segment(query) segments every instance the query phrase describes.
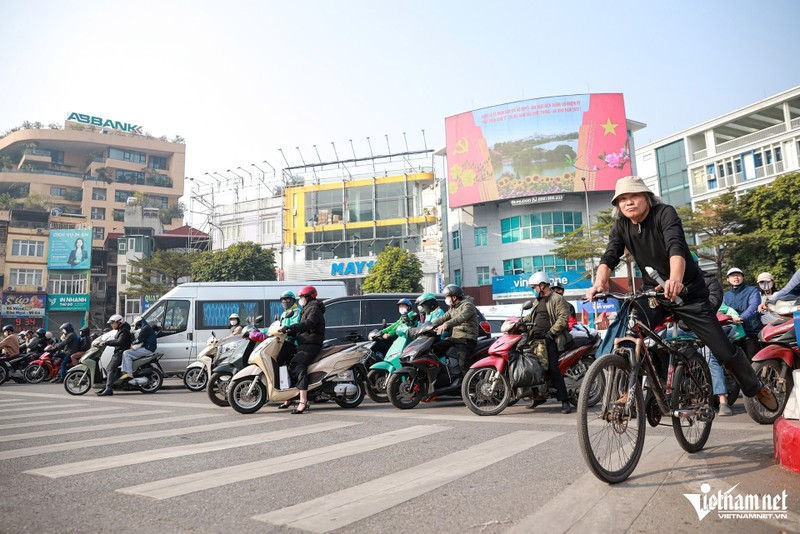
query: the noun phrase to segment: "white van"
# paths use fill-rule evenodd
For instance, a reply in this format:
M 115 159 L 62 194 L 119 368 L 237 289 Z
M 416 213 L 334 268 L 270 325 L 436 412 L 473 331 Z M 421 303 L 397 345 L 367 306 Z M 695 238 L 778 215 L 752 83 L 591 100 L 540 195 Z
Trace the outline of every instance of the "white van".
M 280 295 L 287 290 L 297 294 L 304 286 L 313 285 L 317 290 L 319 299 L 347 296 L 345 282 L 323 281 L 255 281 L 250 282 L 217 282 L 185 283 L 171 290 L 148 309 L 142 316 L 152 325 L 157 324 L 161 327 L 158 336 L 158 351 L 165 353 L 160 362 L 166 374 L 173 375 L 183 373 L 188 365 L 195 360 L 199 348 L 203 347 L 213 330 L 218 337 L 228 335 L 230 329 L 229 316 L 234 312 L 240 316 L 242 326 L 250 323 L 260 314 L 267 325 L 283 311 L 279 299 Z

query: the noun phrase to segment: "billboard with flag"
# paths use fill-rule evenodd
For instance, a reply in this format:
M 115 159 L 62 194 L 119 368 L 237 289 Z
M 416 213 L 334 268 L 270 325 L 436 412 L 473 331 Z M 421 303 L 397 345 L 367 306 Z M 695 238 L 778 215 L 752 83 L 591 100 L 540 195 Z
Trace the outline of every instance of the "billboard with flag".
M 472 111 L 449 117 L 445 119 L 448 175 L 448 195 L 450 207 L 466 206 L 488 201 L 583 191 L 585 184 L 589 191 L 614 190 L 617 179 L 631 174 L 630 148 L 622 93 L 573 95 L 542 98 L 511 103 Z

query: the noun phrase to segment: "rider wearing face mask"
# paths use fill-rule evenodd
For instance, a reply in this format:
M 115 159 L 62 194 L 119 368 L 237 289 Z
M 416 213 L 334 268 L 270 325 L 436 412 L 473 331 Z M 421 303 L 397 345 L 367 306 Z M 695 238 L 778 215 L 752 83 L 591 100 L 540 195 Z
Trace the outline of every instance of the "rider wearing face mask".
M 282 327 L 287 327 L 296 324 L 300 321 L 302 310 L 298 303 L 295 294 L 289 290 L 280 295 L 280 300 L 283 311 L 279 320 Z M 298 342 L 294 336 L 288 335 L 277 358 L 277 362 L 279 366 L 287 365 L 293 356 Z
M 297 337 L 298 345 L 294 356 L 289 365 L 289 373 L 299 391 L 299 402 L 297 408 L 291 413 L 296 414 L 305 413 L 308 409 L 308 367 L 314 360 L 321 350 L 325 332 L 325 305 L 317 297 L 317 290 L 312 286 L 307 286 L 300 290 L 299 301 L 302 311 L 299 323 L 283 328 L 290 334 Z M 288 408 L 290 404 L 285 402 L 280 408 Z
M 240 318 L 238 314 L 232 313 L 229 317 L 229 321 L 231 333 L 225 339 L 229 338 L 241 336 L 243 328 L 241 324 Z
M 450 329 L 450 336 L 434 344 L 433 349 L 436 355 L 440 357 L 447 355 L 451 375 L 456 376 L 452 383 L 457 384 L 469 368 L 467 361 L 469 357 L 475 350 L 480 329 L 478 312 L 471 300 L 465 296 L 462 287 L 450 283 L 443 290 L 449 310 L 439 317 L 429 321 L 437 327 L 436 332 L 441 335 Z M 457 361 L 457 367 L 450 364 Z
M 421 318 L 424 315 L 424 320 L 430 322 L 444 314 L 444 312 L 441 308 L 434 294 L 429 292 L 425 292 L 416 299 L 417 308 Z
M 410 300 L 404 297 L 397 302 L 398 310 L 400 317 L 391 325 L 385 328 L 380 331 L 384 339 L 388 339 L 397 335 L 398 326 L 399 327 L 403 325 L 410 327 L 418 326 L 418 315 L 413 310 L 413 306 Z

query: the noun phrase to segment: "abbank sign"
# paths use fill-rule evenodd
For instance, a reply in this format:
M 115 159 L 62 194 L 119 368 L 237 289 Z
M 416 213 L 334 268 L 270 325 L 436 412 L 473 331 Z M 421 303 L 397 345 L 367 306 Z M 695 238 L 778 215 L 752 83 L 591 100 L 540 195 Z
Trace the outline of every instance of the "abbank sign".
M 374 260 L 370 260 L 368 261 L 357 261 L 334 263 L 331 266 L 331 276 L 345 276 L 364 275 L 368 274 L 370 269 L 377 262 Z

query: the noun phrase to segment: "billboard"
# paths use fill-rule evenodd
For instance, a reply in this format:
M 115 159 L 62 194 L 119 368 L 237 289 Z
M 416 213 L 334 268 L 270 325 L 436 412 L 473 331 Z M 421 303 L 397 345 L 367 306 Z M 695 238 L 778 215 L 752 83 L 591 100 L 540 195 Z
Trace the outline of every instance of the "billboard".
M 585 94 L 542 98 L 511 103 L 472 111 L 449 117 L 445 119 L 448 174 L 448 195 L 450 208 L 506 199 L 584 191 L 584 182 L 589 191 L 614 190 L 617 179 L 631 174 L 630 156 L 623 94 Z
M 47 294 L 47 311 L 88 311 L 90 308 L 90 294 Z
M 45 294 L 40 293 L 38 294 L 4 294 L 2 298 L 0 310 L 3 316 L 20 317 L 45 317 Z
M 91 268 L 91 259 L 92 231 L 88 229 L 71 229 L 67 230 L 50 230 L 49 240 L 48 268 L 56 270 L 87 270 Z
M 529 273 L 525 274 L 494 276 L 492 278 L 492 298 L 495 300 L 504 300 L 528 298 L 533 298 L 533 292 L 528 287 L 528 280 L 532 274 Z M 588 272 L 568 271 L 557 272 L 550 276 L 551 281 L 559 280 L 566 290 L 581 289 L 586 289 L 592 286 L 590 281 Z

